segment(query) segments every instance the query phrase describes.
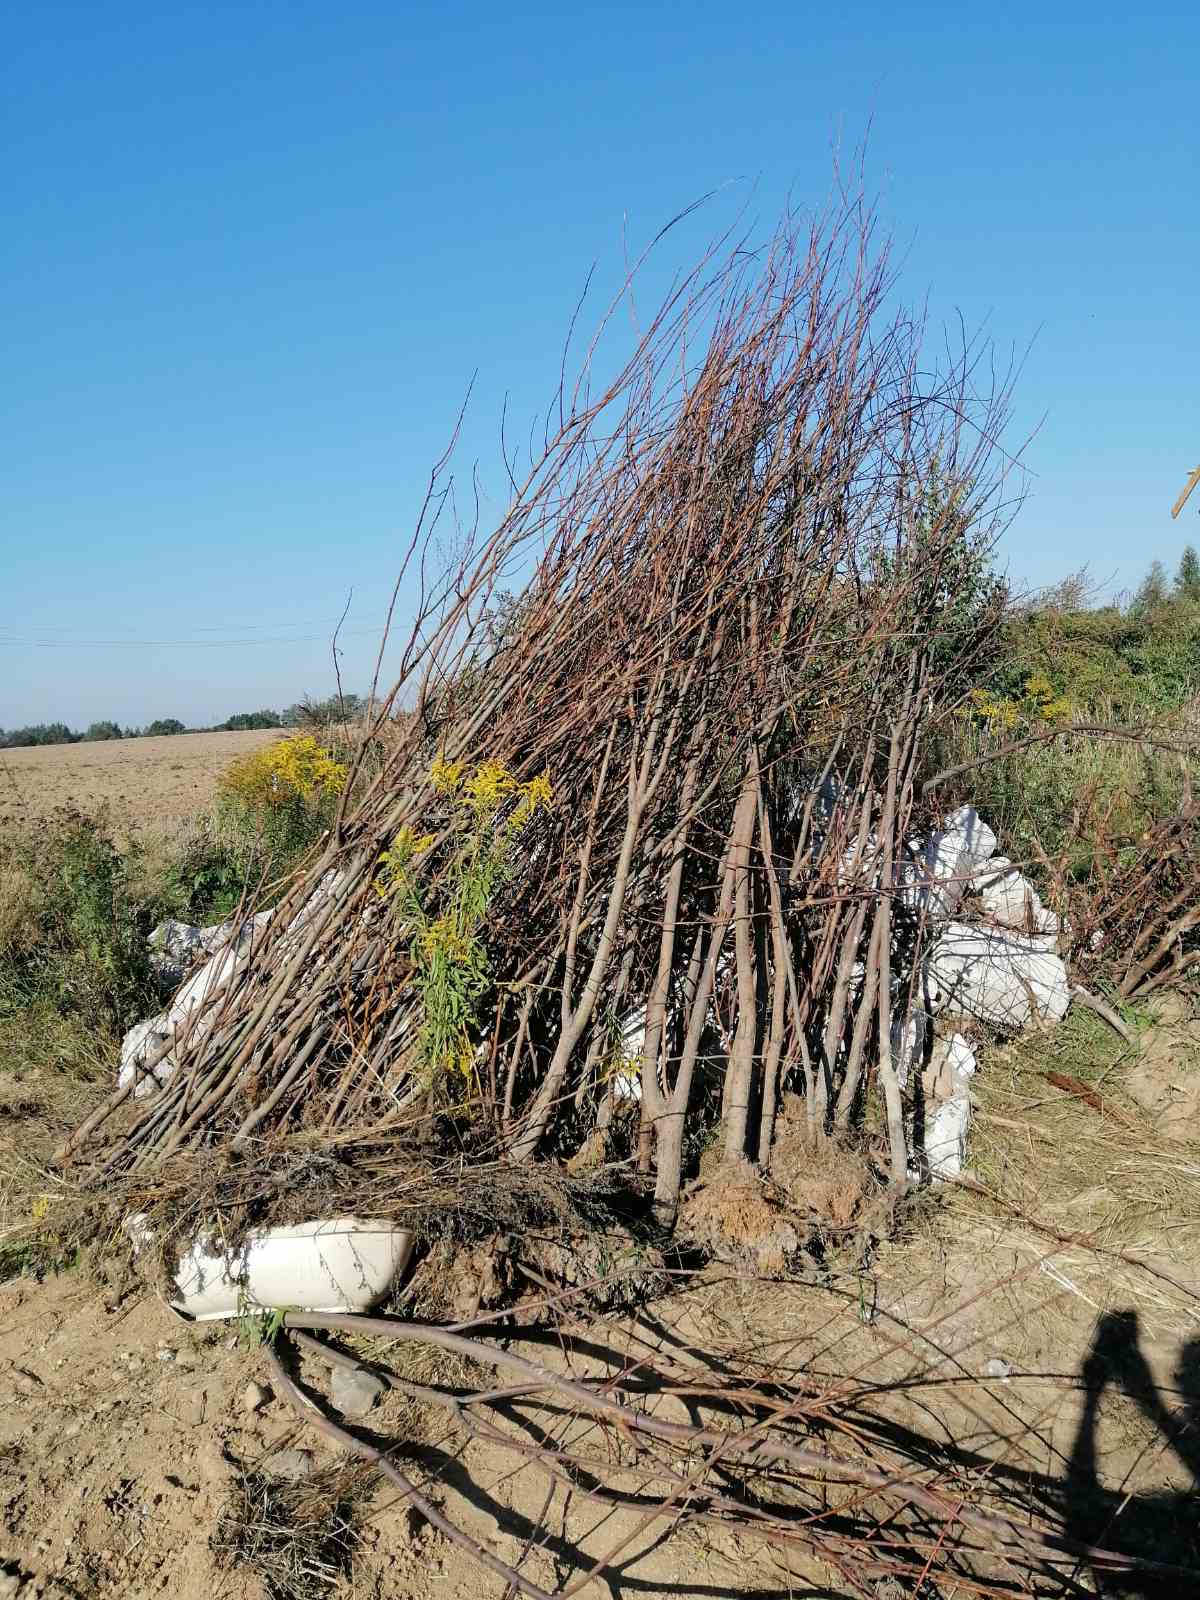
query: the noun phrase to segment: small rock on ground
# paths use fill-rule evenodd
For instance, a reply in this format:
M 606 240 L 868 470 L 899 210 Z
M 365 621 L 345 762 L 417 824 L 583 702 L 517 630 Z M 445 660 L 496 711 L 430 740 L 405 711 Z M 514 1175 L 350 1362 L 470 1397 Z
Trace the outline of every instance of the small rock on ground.
M 207 1392 L 202 1389 L 187 1389 L 182 1392 L 179 1398 L 179 1412 L 180 1420 L 190 1426 L 198 1426 L 204 1423 L 207 1404 Z
M 292 1481 L 299 1481 L 311 1475 L 314 1469 L 314 1457 L 311 1451 L 304 1449 L 290 1449 L 278 1451 L 267 1457 L 263 1463 L 264 1470 L 274 1476 Z
M 348 1369 L 339 1366 L 332 1371 L 331 1397 L 334 1407 L 346 1416 L 365 1416 L 376 1404 L 386 1388 L 385 1383 L 363 1368 Z
M 242 1410 L 248 1414 L 253 1414 L 259 1411 L 269 1402 L 272 1397 L 270 1389 L 256 1382 L 251 1382 L 246 1385 L 242 1395 Z

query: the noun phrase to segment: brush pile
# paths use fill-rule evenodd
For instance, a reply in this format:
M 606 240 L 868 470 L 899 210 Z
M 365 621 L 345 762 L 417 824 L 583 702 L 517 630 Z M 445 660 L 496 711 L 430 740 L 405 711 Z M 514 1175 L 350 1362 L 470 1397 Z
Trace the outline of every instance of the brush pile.
M 994 649 L 1004 598 L 987 560 L 1004 508 L 996 450 L 1005 394 L 978 391 L 971 347 L 937 373 L 921 365 L 919 324 L 892 311 L 892 282 L 868 215 L 854 202 L 806 224 L 789 217 L 764 251 L 735 242 L 677 283 L 611 384 L 593 382 L 615 305 L 571 386 L 563 379 L 528 465 L 508 454 L 512 504 L 496 529 L 457 529 L 453 561 L 434 560 L 440 520 L 451 508 L 446 460 L 438 465 L 400 577 L 416 608 L 391 691 L 375 701 L 329 837 L 268 914 L 246 905 L 213 957 L 131 1049 L 119 1087 L 59 1152 L 74 1185 L 114 1222 L 137 1218 L 164 1243 L 333 1215 L 384 1220 L 424 1240 L 451 1217 L 508 1245 L 535 1216 L 565 1237 L 620 1186 L 652 1203 L 658 1242 L 676 1222 L 714 1250 L 736 1224 L 763 1274 L 785 1271 L 801 1239 L 761 1198 L 783 1188 L 796 1216 L 809 1204 L 849 1231 L 882 1169 L 896 1194 L 909 1180 L 933 961 L 944 1001 L 980 957 L 943 943 L 967 884 L 1023 925 L 997 941 L 1044 956 L 1028 895 L 1013 912 L 1009 862 L 978 878 L 996 843 L 970 812 L 948 833 L 925 798 L 943 731 Z M 453 1326 L 278 1309 L 271 1329 L 271 1382 L 305 1421 L 379 1468 L 424 1519 L 514 1593 L 545 1600 L 550 1591 L 520 1571 L 559 1488 L 639 1518 L 724 1526 L 814 1552 L 859 1595 L 884 1582 L 994 1595 L 1056 1583 L 1079 1559 L 1124 1575 L 1136 1565 L 1064 1535 L 1060 1506 L 1034 1522 L 1023 1480 L 1009 1491 L 985 1463 L 863 1418 L 891 1389 L 860 1282 L 820 1339 L 841 1360 L 850 1335 L 875 1340 L 838 1393 L 868 1396 L 852 1426 L 801 1376 L 655 1365 L 639 1354 L 603 1376 L 571 1377 L 462 1331 L 530 1313 L 530 1303 L 479 1315 L 503 1248 L 484 1261 Z M 360 1358 L 311 1337 L 327 1332 L 443 1349 L 505 1376 L 473 1394 L 386 1374 L 389 1387 L 548 1475 L 551 1494 L 515 1567 L 463 1531 L 394 1459 L 327 1415 L 296 1379 L 300 1349 L 336 1367 Z M 599 1225 L 593 1257 L 522 1267 L 542 1319 L 614 1276 Z M 932 1065 L 962 1100 L 973 1057 L 952 1038 Z M 500 1406 L 537 1405 L 537 1426 L 500 1427 Z M 717 1167 L 725 1192 L 685 1193 L 686 1176 Z M 603 1452 L 581 1447 L 576 1421 L 604 1434 Z M 674 1400 L 686 1423 L 657 1416 L 653 1397 Z M 408 1288 L 416 1314 L 450 1309 Z M 629 1537 L 569 1591 L 617 1560 Z
M 223 967 L 62 1152 L 98 1193 L 132 1195 L 142 1211 L 166 1188 L 195 1195 L 198 1171 L 257 1195 L 259 1217 L 323 1184 L 348 1209 L 409 1223 L 421 1215 L 425 1186 L 402 1177 L 444 1159 L 536 1185 L 549 1156 L 576 1173 L 617 1154 L 642 1175 L 663 1225 L 676 1218 L 689 1141 L 703 1134 L 730 1161 L 769 1161 L 783 1091 L 800 1094 L 811 1141 L 846 1133 L 878 1092 L 890 1178 L 905 1184 L 909 1158 L 895 1043 L 914 1011 L 934 887 L 912 837 L 928 825 L 918 797 L 928 749 L 993 645 L 1003 597 L 986 559 L 1003 510 L 994 448 L 1005 395 L 975 392 L 976 353 L 969 348 L 937 374 L 922 367 L 919 324 L 890 310 L 892 279 L 862 206 L 850 203 L 807 224 L 790 217 L 763 251 L 739 243 L 710 254 L 669 294 L 616 379 L 595 394 L 592 355 L 608 338 L 606 320 L 572 389 L 564 378 L 527 467 L 509 455 L 512 505 L 494 532 L 458 529 L 456 558 L 435 577 L 434 540 L 449 503 L 445 460 L 437 467 L 400 579 L 418 603 L 393 689 L 373 707 L 373 729 L 388 725 L 387 760 L 371 777 L 361 756 L 326 844 L 273 911 L 227 945 Z M 514 600 L 503 586 L 528 573 Z

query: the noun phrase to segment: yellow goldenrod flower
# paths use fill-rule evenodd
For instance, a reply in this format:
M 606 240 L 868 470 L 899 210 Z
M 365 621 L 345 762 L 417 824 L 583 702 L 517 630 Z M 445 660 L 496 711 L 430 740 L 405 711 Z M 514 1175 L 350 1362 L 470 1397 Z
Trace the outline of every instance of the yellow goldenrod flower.
M 458 1038 L 454 1045 L 448 1053 L 445 1064 L 449 1070 L 455 1071 L 467 1079 L 473 1075 L 475 1060 L 475 1050 L 464 1032 Z
M 475 810 L 487 816 L 495 811 L 503 798 L 517 790 L 518 785 L 514 777 L 503 764 L 497 761 L 487 761 L 482 764 L 463 786 L 464 795 Z
M 972 690 L 969 696 L 973 713 L 993 729 L 1008 729 L 1014 727 L 1018 719 L 1018 707 L 1016 703 L 985 690 Z
M 375 881 L 375 889 L 381 898 L 387 898 L 407 881 L 408 867 L 414 858 L 430 849 L 436 840 L 433 834 L 416 835 L 410 826 L 405 825 L 397 833 L 390 848 L 382 852 L 379 858 L 381 874 Z
M 437 793 L 452 794 L 456 792 L 461 782 L 465 766 L 462 760 L 448 762 L 440 755 L 433 763 L 430 770 L 430 780 Z
M 553 801 L 553 790 L 547 773 L 542 773 L 523 786 L 523 794 L 531 814 L 543 807 L 549 807 Z
M 440 955 L 450 966 L 466 965 L 474 955 L 474 940 L 460 932 L 452 916 L 444 915 L 431 923 L 422 931 L 421 940 L 425 955 L 429 961 Z

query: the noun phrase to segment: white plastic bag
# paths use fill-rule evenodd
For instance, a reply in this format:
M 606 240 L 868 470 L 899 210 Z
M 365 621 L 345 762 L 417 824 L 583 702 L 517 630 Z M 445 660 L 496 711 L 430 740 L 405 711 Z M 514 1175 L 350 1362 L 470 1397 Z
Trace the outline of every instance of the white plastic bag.
M 924 841 L 914 841 L 909 847 L 918 858 L 909 863 L 904 874 L 906 885 L 902 893 L 903 903 L 916 914 L 924 913 L 934 920 L 943 920 L 954 914 L 978 868 L 991 857 L 996 847 L 996 836 L 972 806 L 962 806 L 947 816 L 941 826 Z
M 1059 917 L 1045 908 L 1035 887 L 1006 857 L 993 857 L 975 873 L 971 888 L 978 895 L 984 910 L 992 921 L 1021 932 L 1047 934 L 1059 932 Z

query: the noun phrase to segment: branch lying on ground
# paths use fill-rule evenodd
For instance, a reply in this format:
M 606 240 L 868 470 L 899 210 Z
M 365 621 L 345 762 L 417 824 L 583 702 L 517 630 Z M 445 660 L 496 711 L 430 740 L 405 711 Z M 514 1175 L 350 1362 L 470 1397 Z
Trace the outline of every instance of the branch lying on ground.
M 811 1418 L 827 1430 L 833 1420 L 817 1402 L 778 1390 L 722 1382 L 637 1384 L 642 1399 L 677 1394 L 692 1408 L 735 1404 L 748 1420 L 741 1430 L 696 1423 L 669 1423 L 632 1404 L 631 1373 L 591 1382 L 558 1373 L 532 1360 L 447 1329 L 370 1316 L 288 1312 L 282 1326 L 328 1363 L 358 1364 L 302 1331 L 335 1330 L 378 1340 L 431 1345 L 511 1373 L 518 1383 L 464 1397 L 383 1374 L 404 1395 L 447 1409 L 470 1432 L 525 1457 L 606 1504 L 630 1504 L 629 1498 L 600 1484 L 580 1486 L 589 1464 L 578 1452 L 513 1437 L 472 1414 L 475 1407 L 542 1396 L 614 1429 L 630 1448 L 630 1469 L 644 1486 L 633 1504 L 651 1519 L 685 1514 L 808 1545 L 814 1554 L 835 1560 L 853 1548 L 909 1576 L 932 1570 L 942 1550 L 960 1562 L 969 1536 L 974 1555 L 985 1556 L 989 1548 L 1024 1570 L 1057 1571 L 1062 1562 L 1085 1560 L 1097 1571 L 1194 1581 L 1195 1574 L 1169 1564 L 1143 1561 L 1082 1542 L 1058 1531 L 968 1505 L 961 1485 L 944 1489 L 913 1481 L 916 1457 L 881 1465 L 792 1440 L 781 1428 Z M 769 1471 L 776 1488 L 808 1482 L 864 1490 L 936 1520 L 940 1530 L 916 1566 L 895 1551 L 924 1541 L 927 1535 L 900 1537 L 893 1508 L 886 1516 L 890 1534 L 885 1537 L 862 1501 L 792 1517 L 765 1504 L 761 1492 L 744 1502 L 706 1480 L 716 1462 Z M 444 1536 L 530 1600 L 550 1600 L 545 1591 L 453 1524 L 380 1449 L 359 1439 L 313 1404 L 288 1374 L 275 1350 L 267 1351 L 278 1391 L 299 1415 L 347 1449 L 374 1461 Z M 673 1486 L 646 1508 L 644 1492 L 655 1481 Z M 699 1470 L 682 1472 L 677 1456 L 693 1456 L 700 1451 Z M 979 1595 L 1003 1591 L 976 1579 L 969 1586 Z M 853 1428 L 843 1438 L 863 1450 Z M 655 1446 L 666 1446 L 673 1454 L 662 1458 Z

